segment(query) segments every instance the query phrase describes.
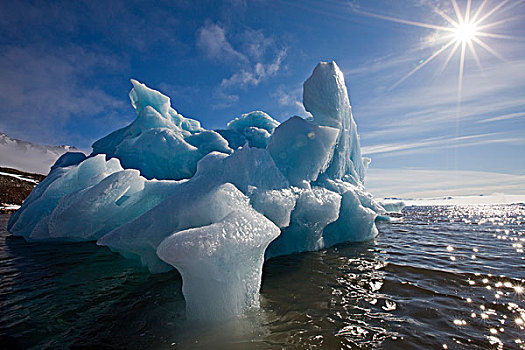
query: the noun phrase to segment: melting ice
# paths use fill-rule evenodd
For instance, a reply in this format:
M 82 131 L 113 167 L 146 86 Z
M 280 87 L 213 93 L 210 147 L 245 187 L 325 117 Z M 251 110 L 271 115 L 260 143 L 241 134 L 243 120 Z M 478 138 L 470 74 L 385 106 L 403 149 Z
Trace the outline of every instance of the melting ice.
M 46 179 L 35 188 L 19 210 L 11 216 L 8 228 L 10 232 L 29 241 L 59 240 L 74 241 L 95 241 L 129 258 L 138 259 L 154 273 L 176 268 L 182 275 L 188 319 L 226 319 L 258 305 L 263 261 L 272 257 L 299 252 L 318 250 L 338 243 L 368 240 L 377 235 L 375 220 L 384 217 L 385 211 L 364 188 L 363 181 L 368 160 L 361 157 L 359 140 L 342 72 L 334 62 L 321 62 L 304 85 L 303 104 L 313 117 L 306 119 L 294 116 L 281 124 L 262 111 L 251 112 L 229 122 L 224 130 L 206 130 L 195 120 L 182 116 L 170 104 L 170 98 L 134 80 L 130 97 L 138 116 L 131 124 L 95 142 L 90 157 L 75 153 L 66 153 L 57 161 Z

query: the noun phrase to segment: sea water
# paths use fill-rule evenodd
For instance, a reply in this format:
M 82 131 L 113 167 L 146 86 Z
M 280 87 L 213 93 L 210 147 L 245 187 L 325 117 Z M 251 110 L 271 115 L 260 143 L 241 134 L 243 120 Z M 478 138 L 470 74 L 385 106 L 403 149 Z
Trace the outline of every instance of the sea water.
M 27 243 L 23 239 L 11 236 L 5 231 L 8 215 L 0 215 L 0 348 L 152 348 L 250 349 L 285 348 L 485 349 L 489 348 L 524 349 L 525 342 L 525 204 L 499 206 L 455 206 L 409 207 L 391 223 L 379 225 L 380 234 L 374 241 L 358 244 L 343 244 L 323 251 L 279 257 L 267 261 L 264 266 L 260 308 L 234 320 L 217 323 L 194 323 L 186 320 L 181 276 L 175 271 L 156 275 L 120 256 L 92 243 Z

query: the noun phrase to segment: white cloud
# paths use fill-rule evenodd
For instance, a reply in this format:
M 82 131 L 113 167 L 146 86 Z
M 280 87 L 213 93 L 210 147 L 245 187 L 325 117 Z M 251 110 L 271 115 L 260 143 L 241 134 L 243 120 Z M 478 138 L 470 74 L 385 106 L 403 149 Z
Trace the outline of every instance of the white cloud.
M 241 36 L 243 51 L 248 55 L 254 59 L 259 60 L 263 58 L 268 50 L 272 48 L 275 44 L 275 40 L 271 37 L 266 37 L 261 30 L 248 29 L 239 36 Z
M 246 70 L 242 70 L 236 73 L 229 78 L 222 80 L 220 87 L 223 89 L 234 87 L 239 87 L 243 88 L 249 86 L 256 86 L 263 80 L 276 74 L 280 69 L 282 61 L 286 55 L 286 50 L 280 50 L 272 63 L 265 64 L 258 62 L 250 69 Z
M 518 112 L 516 113 L 512 113 L 501 115 L 494 117 L 489 118 L 478 121 L 478 123 L 484 123 L 498 121 L 516 118 L 523 117 L 525 116 L 525 112 Z
M 247 58 L 242 54 L 234 49 L 226 37 L 225 29 L 217 24 L 209 23 L 197 30 L 197 47 L 203 51 L 209 58 L 227 60 L 246 62 Z
M 263 81 L 277 74 L 281 67 L 283 61 L 286 56 L 286 50 L 283 49 L 277 53 L 272 62 L 268 63 L 257 62 L 251 67 L 245 68 L 235 73 L 231 76 L 222 80 L 215 93 L 215 97 L 221 99 L 222 101 L 214 106 L 214 108 L 224 108 L 238 101 L 240 97 L 235 93 L 231 91 L 242 89 L 252 86 L 258 86 Z
M 370 168 L 367 173 L 365 181 L 368 190 L 372 192 L 378 198 L 388 197 L 407 198 L 422 198 L 452 196 L 461 196 L 500 193 L 519 195 L 525 195 L 525 175 L 507 174 L 494 172 L 476 171 L 450 170 L 395 169 L 378 169 Z
M 362 132 L 361 136 L 368 142 L 386 138 L 406 139 L 430 131 L 437 133 L 441 130 L 446 130 L 456 123 L 461 122 L 463 126 L 513 118 L 523 117 L 523 107 L 525 103 L 525 96 L 517 92 L 525 90 L 525 60 L 516 60 L 487 66 L 484 71 L 474 70 L 465 74 L 460 114 L 458 120 L 457 107 L 457 95 L 456 91 L 457 75 L 450 74 L 441 81 L 425 85 L 401 87 L 387 93 L 382 92 L 360 107 L 358 116 L 359 120 L 366 120 L 368 132 Z M 488 117 L 489 112 L 492 116 L 500 114 L 496 117 Z
M 296 89 L 290 92 L 286 92 L 282 86 L 273 94 L 280 106 L 285 106 L 293 108 L 294 112 L 307 117 L 311 117 L 311 114 L 305 110 L 303 103 L 299 100 L 302 93 L 302 88 Z
M 297 97 L 291 94 L 284 91 L 282 86 L 279 88 L 275 94 L 278 100 L 279 105 L 284 106 L 293 106 L 301 103 Z
M 418 153 L 424 153 L 433 150 L 451 148 L 469 147 L 487 144 L 503 143 L 524 144 L 525 142 L 522 138 L 510 137 L 502 137 L 502 133 L 485 133 L 487 134 L 482 134 L 454 137 L 451 138 L 439 137 L 428 138 L 411 142 L 378 144 L 371 146 L 366 146 L 361 149 L 364 155 L 380 154 L 387 153 L 391 156 L 394 155 L 402 155 Z
M 99 123 L 105 125 L 105 131 L 120 125 L 116 119 L 111 119 L 118 111 L 128 107 L 125 102 L 108 94 L 99 86 L 86 84 L 84 78 L 89 76 L 96 70 L 107 69 L 118 70 L 119 61 L 113 57 L 93 52 L 74 46 L 54 50 L 50 52 L 34 47 L 13 47 L 5 47 L 0 56 L 0 101 L 4 112 L 0 117 L 0 123 L 2 130 L 11 136 L 44 143 L 56 143 L 65 137 L 64 130 L 68 123 L 73 121 L 78 122 L 83 118 L 88 118 L 91 125 Z M 93 140 L 82 134 L 78 139 L 81 146 Z M 103 121 L 99 118 L 102 114 L 106 117 Z
M 228 39 L 226 29 L 218 24 L 208 23 L 197 30 L 197 46 L 211 59 L 218 59 L 232 63 L 236 63 L 240 68 L 228 77 L 223 78 L 213 95 L 219 102 L 215 104 L 214 108 L 225 108 L 239 100 L 238 90 L 257 86 L 263 81 L 274 76 L 281 70 L 283 61 L 286 56 L 286 48 L 278 47 L 274 38 L 265 36 L 262 31 L 249 28 L 240 33 L 236 37 L 239 44 L 237 50 Z

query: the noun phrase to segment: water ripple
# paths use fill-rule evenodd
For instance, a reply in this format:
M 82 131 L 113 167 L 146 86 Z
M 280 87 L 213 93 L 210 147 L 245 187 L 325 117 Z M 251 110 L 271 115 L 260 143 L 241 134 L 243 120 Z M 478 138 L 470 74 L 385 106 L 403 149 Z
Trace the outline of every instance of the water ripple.
M 456 349 L 525 348 L 525 271 L 523 267 L 525 238 L 525 205 L 485 206 L 410 207 L 392 223 L 379 225 L 380 235 L 375 241 L 357 244 L 346 244 L 322 251 L 275 258 L 265 263 L 260 308 L 239 319 L 217 324 L 199 324 L 186 321 L 180 276 L 176 271 L 153 276 L 136 264 L 92 243 L 34 244 L 8 235 L 4 230 L 8 216 L 0 215 L 0 346 L 27 348 L 206 348 L 244 349 L 319 348 L 398 348 L 403 349 L 440 348 Z

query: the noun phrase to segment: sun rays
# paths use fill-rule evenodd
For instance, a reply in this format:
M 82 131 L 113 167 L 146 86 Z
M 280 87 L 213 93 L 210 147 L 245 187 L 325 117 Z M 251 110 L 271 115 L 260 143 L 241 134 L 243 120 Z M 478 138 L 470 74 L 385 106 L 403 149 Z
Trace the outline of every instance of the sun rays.
M 458 104 L 460 103 L 462 92 L 462 87 L 465 64 L 465 59 L 467 54 L 472 56 L 479 69 L 483 70 L 477 50 L 478 46 L 501 60 L 505 60 L 502 56 L 488 45 L 483 38 L 514 39 L 514 37 L 506 35 L 498 34 L 487 31 L 496 26 L 505 22 L 507 20 L 502 20 L 489 22 L 491 17 L 505 6 L 512 7 L 523 1 L 516 1 L 509 5 L 509 0 L 504 0 L 491 9 L 487 8 L 487 0 L 483 0 L 477 8 L 473 9 L 472 0 L 467 0 L 465 8 L 463 12 L 456 0 L 450 0 L 454 10 L 455 18 L 453 18 L 438 8 L 432 9 L 447 22 L 448 26 L 439 25 L 408 20 L 366 12 L 367 11 L 356 10 L 356 12 L 369 16 L 395 22 L 424 28 L 433 29 L 440 32 L 439 42 L 444 42 L 440 48 L 421 62 L 414 68 L 391 86 L 392 90 L 426 65 L 448 51 L 448 55 L 441 69 L 441 73 L 446 68 L 454 56 L 459 50 L 458 97 Z
M 476 24 L 469 21 L 470 22 L 465 22 L 458 24 L 455 28 L 454 36 L 456 41 L 469 44 L 475 39 L 478 34 L 478 30 Z
M 452 16 L 434 6 L 433 11 L 446 21 L 447 26 L 410 20 L 375 14 L 357 9 L 353 10 L 360 14 L 389 21 L 433 30 L 437 31 L 437 43 L 442 45 L 425 59 L 421 60 L 419 64 L 391 86 L 390 90 L 394 89 L 431 62 L 443 54 L 447 54 L 446 58 L 438 73 L 442 73 L 459 51 L 459 67 L 457 81 L 457 89 L 456 130 L 459 126 L 461 104 L 463 89 L 463 80 L 467 55 L 471 56 L 479 69 L 483 71 L 477 48 L 480 48 L 503 61 L 502 55 L 492 48 L 485 42 L 485 38 L 498 39 L 520 39 L 511 36 L 493 33 L 492 29 L 506 22 L 509 18 L 497 20 L 491 22 L 491 18 L 497 13 L 503 9 L 509 10 L 524 0 L 517 0 L 509 4 L 509 0 L 504 0 L 490 8 L 487 0 L 481 1 L 475 9 L 471 0 L 466 0 L 466 4 L 461 8 L 456 0 L 450 0 L 453 10 Z
M 523 19 L 523 14 L 511 11 L 525 0 L 447 0 L 438 9 L 436 1 L 422 0 L 418 3 L 426 3 L 439 19 L 429 22 L 408 17 L 394 17 L 385 13 L 381 14 L 367 11 L 356 2 L 349 0 L 326 0 L 320 7 L 318 1 L 312 0 L 306 0 L 299 2 L 288 0 L 279 1 L 306 11 L 311 11 L 318 15 L 327 16 L 345 21 L 356 21 L 356 17 L 350 18 L 348 13 L 360 16 L 370 17 L 429 30 L 433 32 L 417 51 L 432 49 L 432 53 L 422 59 L 418 58 L 418 64 L 407 73 L 398 77 L 387 89 L 392 90 L 398 87 L 423 68 L 435 65 L 434 77 L 441 75 L 451 66 L 455 66 L 457 70 L 457 118 L 459 122 L 465 72 L 470 69 L 470 65 L 474 64 L 480 71 L 484 72 L 483 61 L 485 56 L 493 56 L 502 61 L 507 62 L 494 45 L 497 39 L 525 40 L 524 38 L 499 33 L 507 23 Z

